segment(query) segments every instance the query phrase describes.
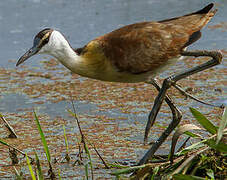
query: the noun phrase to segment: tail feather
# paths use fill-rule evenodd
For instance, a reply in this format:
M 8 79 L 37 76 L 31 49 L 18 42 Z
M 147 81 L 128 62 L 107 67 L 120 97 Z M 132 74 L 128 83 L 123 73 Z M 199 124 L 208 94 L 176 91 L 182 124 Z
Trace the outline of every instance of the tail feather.
M 217 11 L 217 9 L 211 11 L 214 5 L 213 2 L 202 9 L 198 11 L 188 14 L 187 14 L 183 16 L 173 18 L 161 21 L 158 22 L 161 23 L 168 24 L 185 26 L 186 29 L 192 33 L 193 33 L 200 30 L 201 29 L 208 23 L 215 14 Z
M 193 13 L 191 14 L 206 14 L 213 8 L 214 4 L 215 3 L 211 3 L 207 5 L 207 6 L 200 10 Z
M 187 24 L 188 26 L 192 26 L 189 28 L 194 29 L 193 32 L 200 30 L 202 27 L 206 25 L 215 14 L 217 11 L 217 9 L 210 11 L 213 7 L 214 5 L 215 4 L 211 3 L 202 9 L 198 11 L 188 14 L 187 14 L 183 16 L 173 18 L 160 21 L 159 21 L 160 23 L 171 24 Z
M 217 11 L 217 9 L 213 10 L 211 10 L 215 4 L 211 3 L 207 5 L 207 6 L 200 10 L 186 15 L 169 19 L 161 21 L 158 22 L 160 23 L 167 24 L 171 26 L 176 26 L 178 30 L 180 25 L 181 27 L 181 31 L 182 31 L 187 34 L 188 34 L 188 41 L 184 44 L 183 48 L 188 46 L 196 41 L 201 37 L 201 33 L 200 31 L 211 19 L 215 14 Z

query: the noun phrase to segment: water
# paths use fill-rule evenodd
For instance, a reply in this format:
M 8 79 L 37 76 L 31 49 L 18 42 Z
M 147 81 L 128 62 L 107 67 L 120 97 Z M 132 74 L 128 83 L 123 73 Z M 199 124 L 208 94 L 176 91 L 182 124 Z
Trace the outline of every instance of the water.
M 19 1 L 13 0 L 6 1 L 0 1 L 0 20 L 1 28 L 0 27 L 1 38 L 0 44 L 1 50 L 1 66 L 8 67 L 6 66 L 14 67 L 7 61 L 11 59 L 16 59 L 27 49 L 32 45 L 32 39 L 36 33 L 45 27 L 50 27 L 58 29 L 68 37 L 73 47 L 81 47 L 90 40 L 98 36 L 124 25 L 140 21 L 149 20 L 159 20 L 180 15 L 194 11 L 206 5 L 210 1 L 195 1 L 197 0 L 187 1 L 174 0 L 164 1 L 146 0 L 140 1 L 130 0 L 126 1 L 114 0 L 107 3 L 105 0 L 100 1 L 88 0 L 75 2 L 72 0 L 65 1 L 61 0 L 39 1 L 33 0 L 23 0 Z M 194 45 L 195 49 L 202 47 L 213 49 L 225 48 L 227 44 L 227 33 L 219 29 L 215 30 L 211 30 L 205 27 L 203 38 Z M 225 7 L 227 1 L 216 1 L 219 9 L 217 14 L 209 24 L 210 25 L 217 24 L 224 21 L 227 11 Z M 33 62 L 39 61 L 40 57 L 33 57 Z
M 111 162 L 115 160 L 126 159 L 137 162 L 148 147 L 142 147 L 144 129 L 147 117 L 152 104 L 155 92 L 150 86 L 143 84 L 127 84 L 109 83 L 92 80 L 73 75 L 65 68 L 54 61 L 48 64 L 51 57 L 45 56 L 35 56 L 30 59 L 21 67 L 15 69 L 15 64 L 19 57 L 32 45 L 33 39 L 37 32 L 46 27 L 54 28 L 62 32 L 68 39 L 73 47 L 81 47 L 94 38 L 124 25 L 140 21 L 157 20 L 178 16 L 198 10 L 212 1 L 203 1 L 193 0 L 189 1 L 173 0 L 160 1 L 156 0 L 114 0 L 110 1 L 102 0 L 97 1 L 93 0 L 68 1 L 60 0 L 9 0 L 0 2 L 0 75 L 0 112 L 4 114 L 9 121 L 20 133 L 20 139 L 24 140 L 24 143 L 13 142 L 26 151 L 36 149 L 42 149 L 33 119 L 33 108 L 41 117 L 41 123 L 46 134 L 50 136 L 50 148 L 52 153 L 58 157 L 65 153 L 62 125 L 65 124 L 73 152 L 77 153 L 77 148 L 75 144 L 75 135 L 78 131 L 75 121 L 66 110 L 72 108 L 70 100 L 73 97 L 82 127 L 91 140 L 99 149 L 106 160 Z M 214 103 L 226 103 L 225 93 L 226 75 L 226 62 L 219 66 L 181 82 L 184 87 L 193 87 L 193 94 L 202 99 Z M 202 30 L 203 35 L 201 39 L 191 46 L 190 49 L 221 49 L 227 52 L 227 27 L 226 23 L 227 1 L 215 1 L 218 12 L 206 28 Z M 184 101 L 184 98 L 174 91 L 169 92 L 173 95 L 184 114 L 184 121 L 188 122 L 191 116 L 188 110 L 189 105 L 195 107 L 208 114 L 212 109 L 190 100 Z M 162 78 L 178 70 L 192 65 L 191 60 L 179 63 L 169 71 L 161 75 Z M 167 122 L 159 119 L 170 119 L 168 107 L 164 106 L 158 118 L 162 126 L 167 126 Z M 64 171 L 64 177 L 82 176 L 84 171 L 75 175 L 75 171 L 68 167 L 59 165 Z M 156 139 L 163 130 L 156 126 L 153 130 L 150 139 Z M 8 177 L 14 170 L 4 169 L 0 173 L 0 177 Z M 0 164 L 9 164 L 9 159 L 4 160 L 8 153 L 4 151 Z M 104 169 L 95 175 L 102 177 L 110 177 Z M 210 116 L 217 121 L 220 112 L 212 112 Z M 1 138 L 5 137 L 6 131 L 1 127 Z M 163 152 L 167 152 L 169 148 L 167 143 Z M 196 64 L 204 61 L 192 61 Z M 99 163 L 101 161 L 95 158 L 95 162 Z M 57 146 L 60 152 L 55 152 Z

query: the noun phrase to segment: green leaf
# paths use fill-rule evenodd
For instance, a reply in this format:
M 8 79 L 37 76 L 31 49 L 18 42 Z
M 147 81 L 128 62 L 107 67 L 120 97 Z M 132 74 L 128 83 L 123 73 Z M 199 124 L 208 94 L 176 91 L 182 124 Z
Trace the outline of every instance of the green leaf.
M 211 180 L 215 180 L 214 173 L 212 169 L 208 169 L 207 168 L 206 173 L 211 179 Z
M 175 174 L 174 176 L 173 174 L 173 179 L 176 180 L 205 180 L 205 178 L 202 178 L 197 176 L 187 175 L 179 174 Z
M 47 159 L 50 164 L 51 158 L 47 144 L 45 137 L 40 124 L 37 116 L 35 112 L 34 111 L 35 120 L 40 134 L 43 145 Z
M 34 173 L 29 159 L 27 155 L 27 152 L 26 155 L 26 159 L 28 166 L 32 179 L 32 180 L 36 180 L 35 174 Z
M 201 136 L 197 134 L 193 133 L 189 131 L 186 131 L 184 134 L 189 136 L 193 138 L 201 138 Z
M 111 175 L 115 175 L 115 176 L 123 174 L 128 174 L 134 171 L 135 170 L 142 169 L 140 168 L 144 168 L 149 165 L 145 164 L 144 165 L 136 166 L 131 167 L 118 170 L 110 173 Z
M 225 107 L 222 117 L 222 119 L 219 126 L 217 136 L 217 141 L 216 143 L 217 145 L 220 141 L 223 135 L 223 132 L 227 125 L 227 111 Z
M 108 163 L 108 165 L 110 168 L 114 168 L 121 169 L 128 168 L 129 166 L 122 165 L 120 164 L 116 164 Z
M 221 152 L 225 152 L 226 154 L 227 150 L 227 144 L 226 144 L 222 142 L 218 142 L 220 143 L 216 144 L 215 140 L 211 139 L 209 140 L 207 140 L 206 143 L 207 144 L 212 148 L 217 150 Z
M 38 179 L 40 180 L 44 180 L 44 179 L 41 167 L 39 159 L 37 154 L 35 151 L 35 157 L 36 161 L 37 171 Z
M 195 109 L 194 108 L 190 108 L 190 110 L 193 115 L 196 119 L 208 132 L 212 134 L 216 134 L 217 132 L 217 127 L 212 124 L 205 116 Z

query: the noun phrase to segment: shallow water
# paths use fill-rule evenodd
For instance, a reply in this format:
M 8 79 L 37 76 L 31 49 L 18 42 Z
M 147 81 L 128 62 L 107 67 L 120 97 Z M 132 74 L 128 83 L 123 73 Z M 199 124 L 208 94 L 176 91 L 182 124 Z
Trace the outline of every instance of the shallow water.
M 98 36 L 124 25 L 140 21 L 155 20 L 160 20 L 189 13 L 200 9 L 209 2 L 194 0 L 189 1 L 171 0 L 162 1 L 152 0 L 143 0 L 139 1 L 133 0 L 122 1 L 118 0 L 107 1 L 103 0 L 97 1 L 91 0 L 75 1 L 51 0 L 47 1 L 41 0 L 0 1 L 0 88 L 0 111 L 13 126 L 20 136 L 18 140 L 7 140 L 27 152 L 32 153 L 34 149 L 42 151 L 41 145 L 36 126 L 33 120 L 33 108 L 40 116 L 40 120 L 45 133 L 48 137 L 51 151 L 54 156 L 58 158 L 63 156 L 65 152 L 64 140 L 62 127 L 64 123 L 69 138 L 71 153 L 77 153 L 75 135 L 79 133 L 75 120 L 68 114 L 67 109 L 73 109 L 70 100 L 73 97 L 83 130 L 89 138 L 96 146 L 106 160 L 111 163 L 115 161 L 124 161 L 134 162 L 139 160 L 148 147 L 142 145 L 144 129 L 146 124 L 147 116 L 154 100 L 153 96 L 157 94 L 153 88 L 146 84 L 125 84 L 101 82 L 73 75 L 61 65 L 47 56 L 35 56 L 27 61 L 23 66 L 15 68 L 16 61 L 32 44 L 34 35 L 45 27 L 51 27 L 60 30 L 69 40 L 73 47 L 81 47 L 89 41 Z M 179 83 L 185 88 L 192 87 L 191 93 L 201 99 L 214 103 L 226 103 L 226 60 L 221 65 L 186 79 Z M 227 49 L 227 22 L 226 18 L 227 10 L 227 1 L 216 1 L 216 6 L 219 10 L 207 27 L 203 29 L 203 35 L 201 39 L 190 47 L 190 49 L 222 49 L 226 59 Z M 193 121 L 187 107 L 197 107 L 216 123 L 220 118 L 221 111 L 216 109 L 205 106 L 191 100 L 186 100 L 173 89 L 169 91 L 184 114 L 183 122 L 187 123 Z M 152 131 L 151 141 L 156 139 L 163 130 L 160 126 L 166 126 L 170 117 L 168 107 L 164 106 L 158 117 L 159 124 Z M 63 177 L 79 177 L 84 175 L 84 167 L 73 167 L 64 163 L 55 165 L 62 170 Z M 3 146 L 1 150 L 3 155 L 0 160 L 0 178 L 12 177 L 13 169 L 1 167 L 10 163 L 7 152 Z M 179 63 L 174 67 L 161 75 L 162 78 L 176 71 L 204 62 L 204 60 L 189 59 Z M 92 151 L 96 167 L 100 168 L 95 171 L 95 177 L 111 177 L 103 168 L 100 161 Z M 163 147 L 160 153 L 166 153 L 169 148 L 169 140 Z M 6 131 L 1 125 L 0 138 L 6 137 Z M 77 172 L 76 168 L 82 169 Z

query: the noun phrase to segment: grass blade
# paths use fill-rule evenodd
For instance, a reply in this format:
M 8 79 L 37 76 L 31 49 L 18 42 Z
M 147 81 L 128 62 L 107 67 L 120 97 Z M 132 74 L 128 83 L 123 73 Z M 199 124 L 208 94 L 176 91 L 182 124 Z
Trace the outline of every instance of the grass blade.
M 212 134 L 212 135 L 217 133 L 217 127 L 212 124 L 204 115 L 195 109 L 194 108 L 190 108 L 190 110 L 193 115 L 196 119 L 208 132 Z
M 149 166 L 149 164 L 143 164 L 145 165 L 135 166 L 131 167 L 118 170 L 110 173 L 112 175 L 118 176 L 119 175 L 124 174 L 128 174 L 134 171 L 139 169 L 144 168 L 147 166 Z
M 222 142 L 218 142 L 220 143 L 216 144 L 215 140 L 211 139 L 209 140 L 207 140 L 206 144 L 207 144 L 212 148 L 217 150 L 218 151 L 222 152 L 227 153 L 227 144 L 226 144 Z
M 6 146 L 15 150 L 21 154 L 25 156 L 26 154 L 22 151 L 18 149 L 15 147 L 14 147 L 11 145 L 7 143 L 0 139 L 0 143 Z M 28 157 L 33 161 L 33 160 L 29 155 Z
M 58 174 L 59 180 L 62 180 L 60 173 L 60 170 L 58 168 Z
M 204 144 L 207 140 L 206 139 L 195 143 L 190 146 L 187 147 L 180 151 L 175 154 L 178 156 L 183 155 L 190 151 L 197 149 L 198 149 L 205 146 Z
M 184 133 L 186 135 L 192 138 L 198 138 L 202 139 L 202 136 L 198 135 L 200 134 L 196 134 L 188 131 Z
M 44 178 L 41 167 L 39 159 L 37 154 L 35 151 L 35 155 L 37 170 L 38 178 L 39 180 L 43 180 Z
M 112 164 L 110 163 L 108 164 L 110 168 L 114 168 L 121 169 L 128 168 L 129 166 L 118 164 Z
M 215 180 L 214 171 L 212 169 L 208 169 L 207 168 L 206 173 L 210 178 L 211 180 Z
M 1 113 L 0 114 L 0 119 L 2 119 L 3 123 L 4 121 L 5 126 L 8 130 L 10 133 L 11 134 L 7 137 L 12 138 L 17 138 L 17 136 L 13 128 L 7 121 Z
M 91 170 L 92 179 L 94 179 L 93 170 L 93 168 L 91 156 L 88 148 L 85 142 L 84 141 L 84 145 L 85 151 L 88 157 L 89 161 L 89 163 Z
M 70 160 L 69 151 L 67 138 L 65 128 L 65 127 L 63 124 L 64 137 L 66 148 L 66 153 L 65 158 L 68 163 L 69 163 Z
M 0 139 L 0 143 L 4 145 L 9 146 L 8 143 L 5 142 Z
M 225 107 L 223 114 L 222 119 L 219 126 L 217 135 L 217 139 L 216 143 L 217 145 L 220 141 L 223 135 L 223 132 L 227 125 L 227 111 Z
M 23 178 L 16 168 L 17 167 L 13 166 L 15 171 L 16 179 L 17 180 L 23 180 Z
M 174 134 L 172 138 L 171 147 L 171 149 L 169 155 L 169 159 L 171 163 L 173 163 L 173 159 L 175 148 L 175 147 L 180 136 L 186 132 L 190 130 L 201 130 L 201 128 L 195 125 L 191 124 L 186 124 L 182 126 L 181 126 L 178 128 L 177 129 Z
M 36 180 L 35 174 L 34 173 L 29 159 L 27 155 L 27 152 L 26 155 L 26 159 L 28 166 L 32 179 L 32 180 Z
M 161 167 L 158 166 L 154 167 L 152 177 L 151 175 L 151 180 L 155 180 L 155 177 L 158 173 L 160 168 Z
M 68 154 L 69 151 L 67 138 L 65 128 L 65 126 L 63 124 L 64 137 L 66 147 L 66 151 Z
M 179 174 L 175 174 L 173 177 L 174 180 L 205 180 L 205 178 L 202 178 L 197 176 L 187 175 Z
M 47 159 L 50 164 L 51 158 L 47 144 L 44 134 L 41 128 L 41 126 L 39 122 L 38 118 L 35 112 L 34 111 L 35 120 L 40 134 L 43 145 Z
M 85 174 L 86 180 L 89 180 L 88 168 L 88 164 L 85 164 Z
M 200 154 L 201 154 L 209 149 L 209 147 L 206 147 L 200 150 L 195 153 L 194 153 L 187 157 L 187 159 L 182 162 L 179 167 L 178 167 L 170 174 L 168 179 L 172 179 L 173 178 L 169 178 L 175 175 L 181 173 L 179 172 L 183 172 L 181 171 L 190 164 L 191 164 L 192 161 Z M 173 179 L 175 179 L 174 177 Z

